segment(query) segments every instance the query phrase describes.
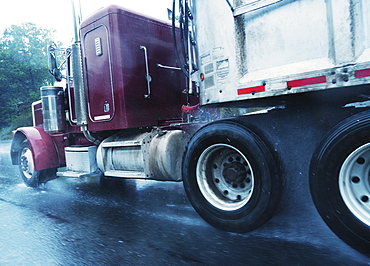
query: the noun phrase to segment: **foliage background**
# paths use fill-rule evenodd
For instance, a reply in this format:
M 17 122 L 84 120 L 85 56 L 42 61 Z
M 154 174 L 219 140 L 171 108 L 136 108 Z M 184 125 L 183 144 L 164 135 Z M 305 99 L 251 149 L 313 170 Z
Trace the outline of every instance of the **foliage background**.
M 48 72 L 47 53 L 47 46 L 52 43 L 52 31 L 41 28 L 32 23 L 24 23 L 20 25 L 13 25 L 4 31 L 3 35 L 0 39 L 0 135 L 0 139 L 11 137 L 11 131 L 21 126 L 28 126 L 32 125 L 31 103 L 40 99 L 40 87 L 54 84 L 54 77 Z

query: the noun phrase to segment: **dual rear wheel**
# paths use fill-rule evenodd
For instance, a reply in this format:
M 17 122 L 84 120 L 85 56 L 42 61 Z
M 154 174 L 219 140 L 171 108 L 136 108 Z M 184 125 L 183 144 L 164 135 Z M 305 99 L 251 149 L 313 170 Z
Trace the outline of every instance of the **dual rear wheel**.
M 257 228 L 271 218 L 276 209 L 282 190 L 282 185 L 277 163 L 267 145 L 262 141 L 260 137 L 244 126 L 230 121 L 231 122 L 219 122 L 208 125 L 199 130 L 190 141 L 183 162 L 183 174 L 184 188 L 191 203 L 200 216 L 213 226 L 223 230 L 235 232 L 246 232 Z
M 190 140 L 183 162 L 183 180 L 185 190 L 190 202 L 201 217 L 210 224 L 222 230 L 236 232 L 245 232 L 253 230 L 267 222 L 273 215 L 278 206 L 283 187 L 283 182 L 279 170 L 279 165 L 268 144 L 262 138 L 245 126 L 231 121 L 220 121 L 201 128 Z M 331 130 L 318 147 L 312 159 L 310 167 L 310 186 L 311 194 L 318 212 L 333 232 L 348 244 L 365 253 L 369 253 L 370 247 L 370 112 L 350 117 Z
M 317 209 L 322 218 L 331 229 L 335 233 L 348 244 L 365 253 L 370 254 L 370 113 L 369 111 L 357 114 L 345 120 L 332 129 L 324 139 L 314 155 L 311 163 L 310 172 L 310 184 L 311 194 Z

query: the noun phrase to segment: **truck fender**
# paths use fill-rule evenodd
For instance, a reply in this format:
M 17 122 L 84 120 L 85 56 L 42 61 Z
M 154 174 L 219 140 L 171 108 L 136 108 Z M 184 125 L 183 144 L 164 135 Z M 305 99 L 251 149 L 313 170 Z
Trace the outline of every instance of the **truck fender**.
M 18 165 L 18 155 L 20 146 L 26 139 L 29 144 L 31 149 L 34 162 L 35 170 L 38 171 L 46 169 L 60 166 L 58 154 L 53 140 L 50 135 L 45 132 L 43 128 L 37 127 L 23 127 L 17 129 L 14 134 L 13 139 L 11 146 L 11 157 L 13 165 Z

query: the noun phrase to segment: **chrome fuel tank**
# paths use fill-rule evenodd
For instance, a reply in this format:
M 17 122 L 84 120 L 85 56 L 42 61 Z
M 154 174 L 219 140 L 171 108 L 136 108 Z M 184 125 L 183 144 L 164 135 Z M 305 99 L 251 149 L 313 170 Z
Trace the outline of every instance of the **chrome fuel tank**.
M 126 178 L 138 178 L 159 180 L 166 181 L 181 181 L 181 170 L 182 156 L 184 152 L 184 147 L 188 136 L 182 130 L 170 130 L 166 131 L 160 130 L 155 130 L 151 132 L 123 132 L 105 139 L 98 148 L 97 155 L 97 162 L 101 171 L 107 176 Z

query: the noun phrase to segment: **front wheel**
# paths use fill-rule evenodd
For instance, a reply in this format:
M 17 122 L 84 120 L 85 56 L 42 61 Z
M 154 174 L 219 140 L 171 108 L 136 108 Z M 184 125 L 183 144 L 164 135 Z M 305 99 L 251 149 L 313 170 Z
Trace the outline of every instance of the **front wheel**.
M 365 253 L 369 254 L 370 248 L 370 112 L 365 112 L 353 116 L 345 120 L 332 130 L 320 145 L 311 162 L 310 175 L 310 190 L 317 209 L 323 219 L 330 228 L 335 233 L 348 244 Z
M 50 180 L 56 178 L 56 168 L 47 169 L 36 171 L 34 167 L 34 162 L 31 149 L 27 140 L 24 140 L 20 146 L 18 157 L 18 163 L 21 177 L 26 185 L 30 187 L 38 187 L 41 183 L 45 183 Z
M 204 127 L 195 134 L 190 141 L 183 162 L 183 180 L 185 190 L 190 202 L 201 217 L 210 224 L 222 230 L 236 232 L 246 232 L 256 229 L 270 219 L 276 209 L 282 189 L 282 184 L 275 159 L 265 143 L 254 133 L 242 125 L 232 122 L 217 122 Z

